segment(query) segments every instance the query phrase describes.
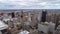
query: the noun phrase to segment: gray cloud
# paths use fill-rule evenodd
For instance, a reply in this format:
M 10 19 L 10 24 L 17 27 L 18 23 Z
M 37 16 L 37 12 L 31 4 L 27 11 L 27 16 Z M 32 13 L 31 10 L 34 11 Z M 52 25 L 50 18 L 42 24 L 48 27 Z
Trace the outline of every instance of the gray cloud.
M 0 9 L 60 9 L 60 0 L 0 0 Z

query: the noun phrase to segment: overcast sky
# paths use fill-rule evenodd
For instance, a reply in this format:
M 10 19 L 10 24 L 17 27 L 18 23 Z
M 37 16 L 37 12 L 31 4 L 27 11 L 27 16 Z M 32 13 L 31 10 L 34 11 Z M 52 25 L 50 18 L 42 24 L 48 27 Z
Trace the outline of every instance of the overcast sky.
M 60 0 L 0 0 L 0 9 L 60 9 Z

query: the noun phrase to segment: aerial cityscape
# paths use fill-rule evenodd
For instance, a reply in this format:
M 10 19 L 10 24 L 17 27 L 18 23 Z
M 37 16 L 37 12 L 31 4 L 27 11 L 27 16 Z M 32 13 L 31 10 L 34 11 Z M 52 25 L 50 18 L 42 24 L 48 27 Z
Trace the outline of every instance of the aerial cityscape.
M 0 34 L 60 34 L 60 10 L 58 9 L 22 9 L 18 10 L 0 10 Z
M 60 34 L 60 0 L 0 0 L 0 34 Z

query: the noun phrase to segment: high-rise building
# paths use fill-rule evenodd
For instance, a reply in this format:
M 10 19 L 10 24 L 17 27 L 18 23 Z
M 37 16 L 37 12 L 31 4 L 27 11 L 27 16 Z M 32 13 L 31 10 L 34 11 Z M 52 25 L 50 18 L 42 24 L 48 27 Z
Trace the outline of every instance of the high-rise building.
M 46 17 L 47 11 L 42 11 L 42 13 L 41 22 L 45 22 L 46 21 Z

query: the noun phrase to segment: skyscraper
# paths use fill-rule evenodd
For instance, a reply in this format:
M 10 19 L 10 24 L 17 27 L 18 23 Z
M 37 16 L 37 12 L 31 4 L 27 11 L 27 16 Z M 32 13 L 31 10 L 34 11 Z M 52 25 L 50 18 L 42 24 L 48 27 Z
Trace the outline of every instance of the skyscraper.
M 45 22 L 46 20 L 46 16 L 47 12 L 48 11 L 44 10 L 42 12 L 41 22 Z

